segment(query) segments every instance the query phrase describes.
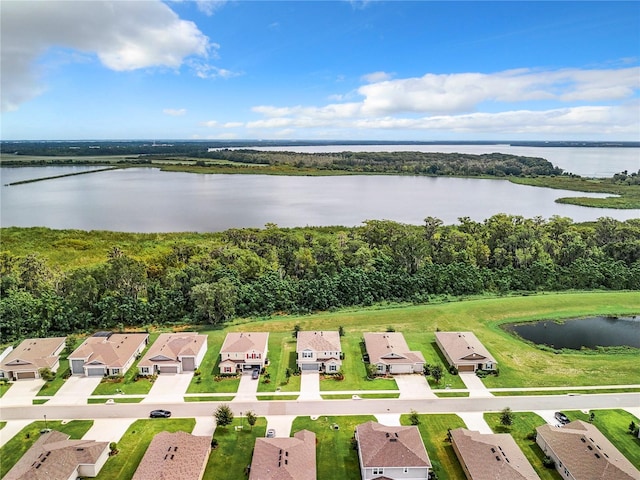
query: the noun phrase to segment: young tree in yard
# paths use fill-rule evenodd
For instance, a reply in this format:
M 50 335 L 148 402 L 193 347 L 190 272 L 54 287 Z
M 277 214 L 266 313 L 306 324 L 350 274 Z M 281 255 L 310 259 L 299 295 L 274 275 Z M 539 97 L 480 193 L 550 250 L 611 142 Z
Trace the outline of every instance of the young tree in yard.
M 368 363 L 367 365 L 366 363 L 367 376 L 369 379 L 373 379 L 376 377 L 377 371 L 377 366 L 374 364 Z
M 513 413 L 509 407 L 505 407 L 501 412 L 500 417 L 500 423 L 504 426 L 509 426 L 513 424 Z
M 420 422 L 419 417 L 417 411 L 412 409 L 410 413 L 409 420 L 410 418 L 411 425 L 418 425 Z
M 286 384 L 288 384 L 290 380 L 291 374 L 292 376 L 292 372 L 290 368 L 287 368 L 285 372 Z
M 234 415 L 229 406 L 225 404 L 218 407 L 214 413 L 214 416 L 216 420 L 216 425 L 222 427 L 226 427 L 231 424 L 234 418 Z
M 592 423 L 595 419 L 595 412 L 592 411 L 590 414 L 589 418 L 589 422 Z
M 247 421 L 251 428 L 251 431 L 257 420 L 257 417 L 253 411 L 247 411 L 246 414 Z
M 441 366 L 439 365 L 433 365 L 431 369 L 431 375 L 435 382 L 439 383 L 443 376 L 443 371 Z
M 294 327 L 293 332 L 292 334 L 294 338 L 297 338 L 298 334 L 298 333 L 301 329 L 301 328 L 300 324 L 295 324 Z
M 341 337 L 345 335 L 344 327 L 343 326 L 339 326 L 339 330 L 338 330 L 340 338 Z
M 633 419 L 629 425 L 628 429 L 631 434 L 635 434 L 634 433 L 636 429 L 636 425 Z

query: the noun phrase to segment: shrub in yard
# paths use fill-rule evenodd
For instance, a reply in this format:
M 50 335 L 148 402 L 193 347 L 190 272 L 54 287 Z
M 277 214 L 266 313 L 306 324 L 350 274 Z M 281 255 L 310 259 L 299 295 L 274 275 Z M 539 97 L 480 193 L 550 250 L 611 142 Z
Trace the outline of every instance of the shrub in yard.
M 458 375 L 458 369 L 453 365 L 452 364 L 449 368 L 449 373 L 452 375 Z
M 549 469 L 554 469 L 555 467 L 555 463 L 553 459 L 548 456 L 546 456 L 543 460 L 543 466 Z

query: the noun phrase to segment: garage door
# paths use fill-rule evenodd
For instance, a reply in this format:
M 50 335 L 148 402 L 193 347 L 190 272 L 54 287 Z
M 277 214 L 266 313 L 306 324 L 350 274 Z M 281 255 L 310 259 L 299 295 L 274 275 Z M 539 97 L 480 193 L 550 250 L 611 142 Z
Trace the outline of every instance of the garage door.
M 87 376 L 104 376 L 104 368 L 88 368 L 87 371 Z
M 474 365 L 461 365 L 458 367 L 458 371 L 461 372 L 474 372 Z
M 160 366 L 159 368 L 159 372 L 162 373 L 178 373 L 178 367 L 176 366 Z
M 308 371 L 318 371 L 318 365 L 316 364 L 304 364 L 302 365 L 301 366 L 301 370 Z
M 32 379 L 36 378 L 36 373 L 34 372 L 17 372 L 16 375 L 16 377 L 18 380 L 23 379 Z

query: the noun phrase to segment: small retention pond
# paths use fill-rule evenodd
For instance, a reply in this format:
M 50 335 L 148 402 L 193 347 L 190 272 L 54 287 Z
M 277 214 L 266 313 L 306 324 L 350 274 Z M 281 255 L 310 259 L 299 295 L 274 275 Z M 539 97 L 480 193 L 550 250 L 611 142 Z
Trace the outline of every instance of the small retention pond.
M 567 320 L 561 323 L 549 320 L 520 324 L 512 324 L 505 326 L 506 330 L 534 343 L 546 345 L 558 349 L 566 348 L 573 349 L 604 347 L 625 346 L 640 348 L 640 315 L 631 317 L 597 317 Z

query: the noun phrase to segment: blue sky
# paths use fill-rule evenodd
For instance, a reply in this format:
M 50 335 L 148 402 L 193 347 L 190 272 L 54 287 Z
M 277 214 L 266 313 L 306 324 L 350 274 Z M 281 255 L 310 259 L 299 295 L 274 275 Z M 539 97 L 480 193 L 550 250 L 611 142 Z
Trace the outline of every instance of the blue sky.
M 1 1 L 2 139 L 237 139 L 496 140 L 640 140 L 640 2 L 505 2 L 257 1 L 25 1 Z

